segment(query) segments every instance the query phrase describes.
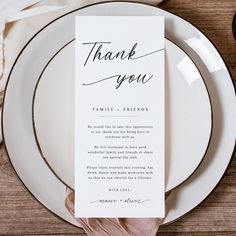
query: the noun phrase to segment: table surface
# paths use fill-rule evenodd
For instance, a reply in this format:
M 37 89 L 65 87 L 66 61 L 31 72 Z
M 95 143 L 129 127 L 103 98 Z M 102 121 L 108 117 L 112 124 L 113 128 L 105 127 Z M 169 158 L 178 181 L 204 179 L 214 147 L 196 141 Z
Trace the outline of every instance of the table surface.
M 40 204 L 24 187 L 16 175 L 8 159 L 3 144 L 0 148 L 0 235 L 4 234 L 29 235 L 85 235 L 83 231 L 63 221 L 51 213 Z M 236 160 L 234 157 L 226 173 L 221 182 L 208 198 L 195 209 L 179 220 L 169 225 L 162 227 L 158 233 L 158 235 L 168 236 L 175 235 L 203 236 L 207 235 L 222 236 L 236 236 Z M 210 38 L 219 50 L 225 60 L 234 80 L 236 77 L 236 41 L 233 36 L 232 31 L 232 23 L 233 17 L 236 11 L 236 0 L 165 0 L 159 7 L 178 15 L 191 22 Z

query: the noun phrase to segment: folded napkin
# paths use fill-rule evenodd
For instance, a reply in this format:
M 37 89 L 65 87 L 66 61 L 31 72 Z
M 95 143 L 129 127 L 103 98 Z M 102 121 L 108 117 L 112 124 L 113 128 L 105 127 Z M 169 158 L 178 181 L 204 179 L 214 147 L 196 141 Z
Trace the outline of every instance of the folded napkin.
M 161 223 L 163 219 L 157 218 L 77 218 L 78 223 L 83 227 L 88 236 L 155 236 Z M 69 190 L 69 192 L 65 200 L 65 205 L 68 210 L 73 217 L 74 215 L 74 192 Z
M 4 21 L 9 17 L 25 8 L 30 6 L 40 1 L 38 0 L 5 0 L 1 0 L 0 3 L 0 13 L 1 11 L 0 17 L 0 21 Z
M 5 23 L 3 22 L 4 21 L 0 22 L 0 77 L 2 76 L 3 70 L 3 32 L 5 27 Z
M 63 7 L 61 6 L 49 6 L 39 7 L 32 9 L 22 10 L 37 3 L 41 1 L 39 0 L 1 0 L 0 3 L 0 79 L 3 73 L 4 57 L 3 49 L 4 43 L 4 34 L 5 24 L 11 22 L 40 14 L 60 9 Z
M 5 28 L 5 24 L 7 21 L 8 17 L 9 17 L 16 14 L 18 12 L 25 8 L 30 6 L 40 1 L 36 0 L 21 0 L 23 1 L 15 0 L 1 0 L 0 3 L 0 76 L 2 76 L 3 70 L 3 33 Z

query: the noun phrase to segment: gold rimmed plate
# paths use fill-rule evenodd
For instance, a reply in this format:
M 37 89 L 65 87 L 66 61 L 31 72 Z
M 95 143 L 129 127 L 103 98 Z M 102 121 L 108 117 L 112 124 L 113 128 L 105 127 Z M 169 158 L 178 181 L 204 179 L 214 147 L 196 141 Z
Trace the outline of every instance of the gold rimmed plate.
M 205 155 L 210 139 L 212 128 L 212 114 L 209 96 L 202 77 L 197 68 L 189 57 L 178 47 L 167 39 L 165 41 L 166 52 L 165 67 L 166 81 L 166 152 L 165 158 L 166 162 L 166 192 L 170 191 L 185 181 L 197 168 Z M 74 112 L 74 64 L 74 41 L 72 39 L 52 57 L 43 70 L 39 78 L 35 91 L 33 99 L 33 119 L 35 136 L 42 156 L 51 169 L 62 182 L 72 189 L 74 189 L 74 158 L 73 154 L 74 146 L 73 134 Z

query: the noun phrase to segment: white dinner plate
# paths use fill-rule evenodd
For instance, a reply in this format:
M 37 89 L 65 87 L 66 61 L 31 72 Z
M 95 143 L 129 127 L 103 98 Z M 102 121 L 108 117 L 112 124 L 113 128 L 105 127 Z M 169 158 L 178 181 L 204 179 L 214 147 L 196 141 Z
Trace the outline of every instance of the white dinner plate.
M 188 56 L 179 48 L 169 40 L 165 40 L 166 54 L 166 58 L 165 62 L 166 68 L 165 72 L 166 78 L 166 153 L 165 157 L 166 163 L 166 191 L 173 189 L 187 179 L 199 165 L 207 149 L 210 139 L 212 125 L 211 108 L 208 94 L 203 80 L 197 68 Z M 39 78 L 35 93 L 33 105 L 33 118 L 36 138 L 39 145 L 39 150 L 53 172 L 70 188 L 74 189 L 74 170 L 73 141 L 74 91 L 74 42 L 72 38 L 68 44 L 58 51 L 54 57 L 50 59 Z M 74 26 L 68 24 L 67 29 Z M 55 42 L 54 47 L 58 47 Z M 198 122 L 198 126 L 194 125 Z
M 76 10 L 58 19 L 45 27 L 40 31 L 27 43 L 26 47 L 22 50 L 14 64 L 10 73 L 5 94 L 2 121 L 4 142 L 10 159 L 14 168 L 24 184 L 28 189 L 43 205 L 56 214 L 67 221 L 78 226 L 78 222 L 71 216 L 64 205 L 64 201 L 66 196 L 66 187 L 51 171 L 43 160 L 38 149 L 34 136 L 32 117 L 32 103 L 34 90 L 38 79 L 44 67 L 57 51 L 53 46 L 56 42 L 49 39 L 54 37 L 60 38 L 58 47 L 62 47 L 70 40 L 73 33 L 69 31 L 74 27 L 67 28 L 68 24 L 74 26 L 74 16 L 79 14 L 96 15 L 164 15 L 166 24 L 165 28 L 166 37 L 183 49 L 193 60 L 201 72 L 209 90 L 213 111 L 213 132 L 211 141 L 206 154 L 200 166 L 194 174 L 179 187 L 173 190 L 167 201 L 167 214 L 163 223 L 168 223 L 179 218 L 194 208 L 210 194 L 222 177 L 230 161 L 235 146 L 236 126 L 235 118 L 236 116 L 236 100 L 235 93 L 232 81 L 228 71 L 220 55 L 212 44 L 201 32 L 188 22 L 172 14 L 152 6 L 139 3 L 115 2 L 109 2 L 107 3 L 97 4 Z M 36 55 L 36 51 L 41 53 Z

